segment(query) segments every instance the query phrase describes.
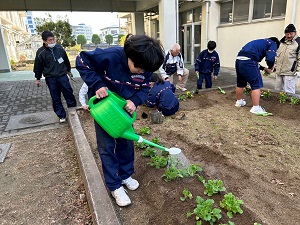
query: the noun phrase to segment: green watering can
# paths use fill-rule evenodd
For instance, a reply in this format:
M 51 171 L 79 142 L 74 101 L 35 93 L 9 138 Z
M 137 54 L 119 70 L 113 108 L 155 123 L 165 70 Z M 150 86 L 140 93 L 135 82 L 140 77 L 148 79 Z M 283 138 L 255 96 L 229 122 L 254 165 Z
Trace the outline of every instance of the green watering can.
M 108 96 L 102 99 L 94 105 L 94 103 L 97 98 L 94 96 L 90 99 L 88 103 L 90 110 L 91 115 L 95 120 L 111 137 L 116 138 L 122 138 L 134 141 L 141 142 L 168 152 L 171 154 L 179 154 L 182 150 L 178 148 L 166 148 L 164 147 L 149 141 L 136 134 L 135 134 L 134 130 L 132 126 L 136 118 L 136 112 L 132 113 L 132 117 L 126 112 L 124 108 L 127 103 L 125 99 L 113 92 L 107 90 Z

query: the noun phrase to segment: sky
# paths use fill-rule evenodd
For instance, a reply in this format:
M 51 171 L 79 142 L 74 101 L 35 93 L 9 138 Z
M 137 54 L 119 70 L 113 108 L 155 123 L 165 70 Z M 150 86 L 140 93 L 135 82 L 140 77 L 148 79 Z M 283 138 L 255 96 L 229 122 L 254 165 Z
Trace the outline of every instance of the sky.
M 63 18 L 66 14 L 69 19 L 70 24 L 73 25 L 77 25 L 80 23 L 84 23 L 87 25 L 91 25 L 93 33 L 98 33 L 100 29 L 108 26 L 115 25 L 119 25 L 119 20 L 117 15 L 119 14 L 115 13 L 105 12 L 73 12 L 63 11 L 57 12 L 33 11 L 32 14 L 33 17 L 47 18 L 49 17 L 45 13 L 50 13 L 51 14 L 54 21 L 56 20 L 58 16 L 62 16 Z M 121 25 L 125 23 L 125 19 L 120 19 L 120 23 Z

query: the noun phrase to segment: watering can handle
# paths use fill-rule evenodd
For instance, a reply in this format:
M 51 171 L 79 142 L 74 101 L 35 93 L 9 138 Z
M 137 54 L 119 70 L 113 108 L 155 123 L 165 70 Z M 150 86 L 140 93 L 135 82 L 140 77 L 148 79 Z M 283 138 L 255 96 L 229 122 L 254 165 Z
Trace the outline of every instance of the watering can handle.
M 95 106 L 94 101 L 97 99 L 96 96 L 93 96 L 93 98 L 92 96 L 88 102 L 89 108 L 91 109 Z M 133 123 L 136 119 L 136 112 L 135 110 L 132 114 L 132 121 Z M 111 93 L 111 91 L 107 89 L 108 96 L 109 95 L 113 93 L 112 91 Z

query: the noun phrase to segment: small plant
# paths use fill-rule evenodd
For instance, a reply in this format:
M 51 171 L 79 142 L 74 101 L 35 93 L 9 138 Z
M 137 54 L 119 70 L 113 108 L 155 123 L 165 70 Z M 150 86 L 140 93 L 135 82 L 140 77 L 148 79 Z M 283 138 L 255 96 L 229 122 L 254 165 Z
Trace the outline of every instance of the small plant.
M 144 126 L 146 127 L 141 127 L 139 131 L 139 132 L 141 135 L 150 134 L 151 132 L 150 127 L 148 126 Z
M 149 147 L 149 145 L 145 143 L 141 142 L 134 142 L 134 144 L 137 148 L 141 149 L 145 149 L 145 148 Z
M 143 153 L 142 152 L 142 156 L 147 157 L 153 157 L 157 155 L 157 151 L 154 149 L 150 147 L 147 147 Z
M 241 204 L 243 204 L 243 201 L 241 200 L 236 199 L 236 197 L 231 193 L 227 193 L 229 194 L 225 194 L 224 197 L 220 203 L 220 207 L 226 210 L 227 210 L 227 215 L 229 218 L 233 218 L 233 214 L 239 213 L 240 214 L 244 213 L 243 212 L 243 211 L 240 207 Z
M 262 225 L 260 223 L 256 223 L 255 221 L 254 225 Z
M 160 141 L 158 137 L 154 137 L 151 141 L 156 144 L 159 144 Z
M 192 93 L 188 91 L 186 93 L 186 97 L 189 98 L 193 98 L 194 97 Z
M 172 166 L 167 169 L 165 169 L 165 174 L 164 174 L 161 176 L 166 178 L 164 180 L 167 182 L 173 180 L 175 180 L 179 178 L 183 178 L 183 175 L 182 175 L 180 170 L 174 166 Z
M 204 187 L 205 185 L 206 190 L 204 190 L 204 194 L 209 196 L 213 196 L 212 195 L 221 191 L 225 191 L 226 189 L 227 188 L 223 187 L 223 182 L 220 180 L 208 180 L 208 182 L 206 183 L 204 183 Z
M 196 165 L 192 164 L 191 165 L 181 170 L 181 174 L 185 177 L 189 177 L 196 176 L 194 175 L 198 172 L 202 172 L 202 167 L 201 169 L 200 165 Z
M 262 91 L 261 93 L 261 97 L 265 98 L 269 98 L 271 94 L 269 89 L 266 91 Z
M 198 176 L 198 180 L 202 183 L 204 184 L 205 182 L 205 180 L 203 176 L 196 175 Z
M 228 221 L 228 224 L 229 225 L 235 225 L 234 222 Z M 221 225 L 227 225 L 227 224 L 218 224 Z
M 252 90 L 250 86 L 246 86 L 244 89 L 243 93 L 247 95 L 250 95 Z
M 285 103 L 288 98 L 288 95 L 286 93 L 280 92 L 279 95 L 279 102 L 281 103 Z
M 183 94 L 184 95 L 179 95 L 178 97 L 178 101 L 179 100 L 185 101 L 187 97 L 187 96 Z
M 201 220 L 207 221 L 212 225 L 216 220 L 221 218 L 222 217 L 221 212 L 221 210 L 217 208 L 213 208 L 214 200 L 212 199 L 208 199 L 205 201 L 199 196 L 197 196 L 196 199 L 197 206 L 194 210 L 193 212 L 188 212 L 187 214 L 187 218 L 194 214 L 196 218 L 197 224 L 202 224 Z
M 192 193 L 188 190 L 185 188 L 182 193 L 184 195 L 180 197 L 181 202 L 182 201 L 185 201 L 187 199 L 192 199 Z
M 300 101 L 300 99 L 296 97 L 293 97 L 293 95 L 290 99 L 290 104 L 293 105 L 298 105 Z
M 167 158 L 160 156 L 153 156 L 152 158 L 151 156 L 151 161 L 147 163 L 149 164 L 147 165 L 153 166 L 157 169 L 163 168 L 167 166 L 168 162 L 168 158 Z
M 218 88 L 222 94 L 226 94 L 226 92 L 220 87 L 218 87 Z

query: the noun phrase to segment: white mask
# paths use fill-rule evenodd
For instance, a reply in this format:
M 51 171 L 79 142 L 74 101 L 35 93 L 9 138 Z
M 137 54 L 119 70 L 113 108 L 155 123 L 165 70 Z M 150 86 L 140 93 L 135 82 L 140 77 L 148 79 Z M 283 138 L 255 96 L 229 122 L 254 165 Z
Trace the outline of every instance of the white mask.
M 48 44 L 48 47 L 51 48 L 55 47 L 56 43 L 52 43 L 54 44 Z
M 211 53 L 215 50 L 208 50 L 209 53 Z

